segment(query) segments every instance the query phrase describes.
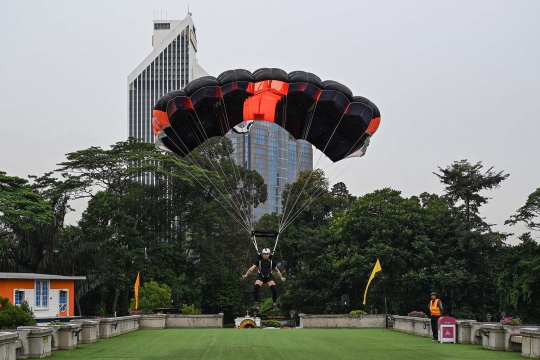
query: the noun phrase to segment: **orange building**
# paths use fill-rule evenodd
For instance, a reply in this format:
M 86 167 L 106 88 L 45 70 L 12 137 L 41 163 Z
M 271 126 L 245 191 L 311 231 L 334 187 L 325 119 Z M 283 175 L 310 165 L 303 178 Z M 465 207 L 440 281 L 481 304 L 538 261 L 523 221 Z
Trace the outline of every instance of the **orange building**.
M 8 298 L 10 302 L 16 305 L 20 305 L 23 301 L 27 301 L 34 313 L 36 319 L 43 318 L 70 316 L 74 316 L 74 312 L 75 304 L 74 300 L 75 292 L 74 280 L 85 280 L 86 276 L 65 276 L 29 273 L 0 273 L 0 296 Z

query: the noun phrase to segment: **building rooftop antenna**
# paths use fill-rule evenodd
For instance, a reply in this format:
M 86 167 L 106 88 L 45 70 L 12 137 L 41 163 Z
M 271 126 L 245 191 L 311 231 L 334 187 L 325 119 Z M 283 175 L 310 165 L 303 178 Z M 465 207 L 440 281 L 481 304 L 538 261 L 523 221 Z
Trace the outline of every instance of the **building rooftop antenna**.
M 192 16 L 192 14 L 189 9 L 189 3 L 188 6 L 188 15 L 191 16 Z

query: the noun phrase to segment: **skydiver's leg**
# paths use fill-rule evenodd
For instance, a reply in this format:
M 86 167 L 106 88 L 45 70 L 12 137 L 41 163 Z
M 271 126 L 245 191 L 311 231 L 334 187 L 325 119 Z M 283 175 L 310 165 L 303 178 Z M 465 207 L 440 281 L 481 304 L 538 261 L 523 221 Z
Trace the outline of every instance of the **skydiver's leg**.
M 259 304 L 259 290 L 261 286 L 263 283 L 261 280 L 257 279 L 254 286 L 253 290 L 254 304 L 252 307 L 252 309 L 257 310 L 259 309 L 258 302 Z
M 273 279 L 273 275 L 272 277 L 272 280 L 269 280 L 268 283 L 272 292 L 273 308 L 274 311 L 278 311 L 280 310 L 277 305 L 277 290 L 275 282 Z

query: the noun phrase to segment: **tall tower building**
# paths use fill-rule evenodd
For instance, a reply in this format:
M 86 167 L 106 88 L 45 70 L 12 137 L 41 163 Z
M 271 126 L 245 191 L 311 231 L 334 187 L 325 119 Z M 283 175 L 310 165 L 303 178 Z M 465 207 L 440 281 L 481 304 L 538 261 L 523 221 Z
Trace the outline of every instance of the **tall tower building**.
M 154 142 L 154 136 L 151 121 L 154 104 L 165 94 L 171 91 L 182 89 L 191 80 L 208 75 L 204 69 L 199 65 L 196 58 L 197 47 L 196 29 L 190 14 L 184 20 L 154 20 L 152 42 L 153 50 L 128 77 L 128 136 L 141 139 L 147 142 Z
M 227 135 L 231 140 L 235 150 L 234 155 L 236 163 L 241 164 L 246 168 L 255 170 L 263 177 L 268 189 L 268 197 L 266 202 L 254 209 L 254 219 L 259 220 L 262 215 L 274 213 L 282 214 L 282 193 L 286 185 L 296 180 L 300 171 L 313 169 L 313 153 L 311 144 L 303 140 L 296 141 L 287 131 L 272 122 L 262 121 L 255 121 L 250 125 L 249 132 L 238 134 L 230 131 Z

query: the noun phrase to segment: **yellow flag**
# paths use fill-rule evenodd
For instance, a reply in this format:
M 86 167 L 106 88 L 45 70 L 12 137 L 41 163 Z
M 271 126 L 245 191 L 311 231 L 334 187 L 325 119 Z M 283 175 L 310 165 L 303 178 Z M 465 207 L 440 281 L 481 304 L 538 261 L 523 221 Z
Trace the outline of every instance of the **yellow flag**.
M 382 271 L 382 269 L 378 258 L 372 272 L 367 284 L 364 296 L 364 300 L 363 302 L 364 306 L 366 303 L 366 299 L 369 286 L 372 280 L 375 276 L 377 272 Z
M 139 293 L 140 279 L 140 274 L 138 273 L 135 283 L 134 287 L 135 293 L 135 310 L 138 310 L 138 297 Z

